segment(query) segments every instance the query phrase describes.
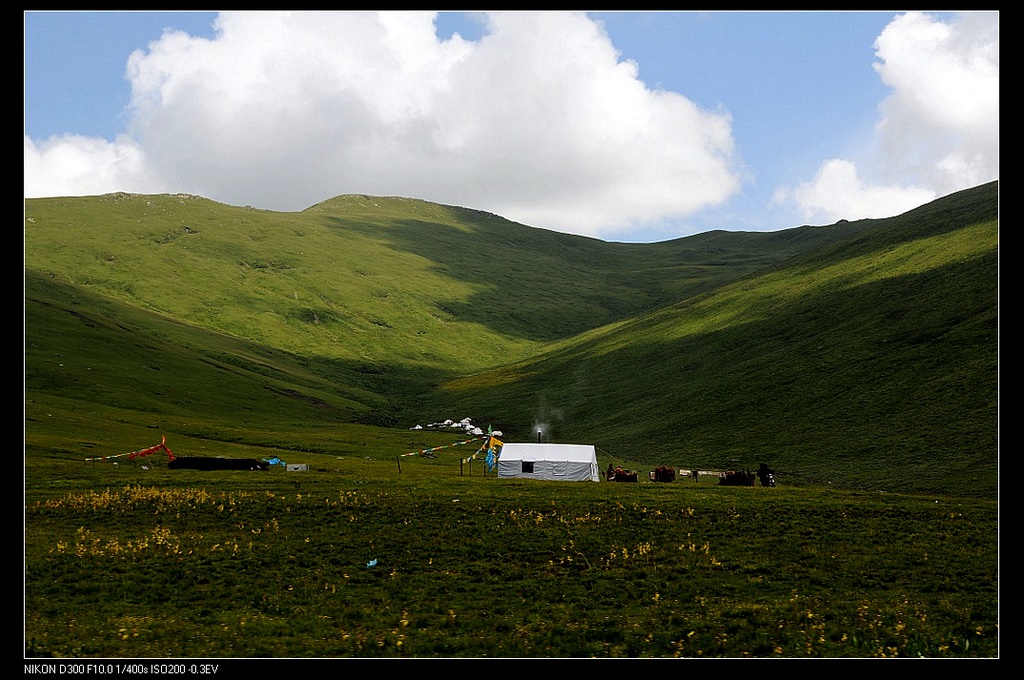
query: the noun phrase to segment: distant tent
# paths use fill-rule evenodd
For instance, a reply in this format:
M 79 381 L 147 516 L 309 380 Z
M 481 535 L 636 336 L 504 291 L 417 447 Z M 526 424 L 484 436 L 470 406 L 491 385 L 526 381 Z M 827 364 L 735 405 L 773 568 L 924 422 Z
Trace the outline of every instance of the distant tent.
M 498 460 L 498 478 L 515 478 L 568 481 L 589 481 L 598 482 L 600 478 L 595 447 L 590 445 L 539 443 L 505 443 L 501 450 Z

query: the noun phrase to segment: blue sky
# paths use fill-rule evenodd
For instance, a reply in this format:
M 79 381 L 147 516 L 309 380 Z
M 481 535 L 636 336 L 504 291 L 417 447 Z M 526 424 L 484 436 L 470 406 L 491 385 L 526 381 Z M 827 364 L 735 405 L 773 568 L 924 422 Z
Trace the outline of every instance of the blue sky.
M 942 195 L 998 178 L 998 13 L 790 12 L 624 12 L 573 14 L 546 12 L 498 13 L 353 13 L 29 12 L 25 14 L 25 196 L 183 192 L 273 210 L 299 210 L 338 194 L 353 193 L 406 196 L 486 210 L 533 226 L 621 241 L 657 241 L 714 229 L 761 231 L 897 214 Z

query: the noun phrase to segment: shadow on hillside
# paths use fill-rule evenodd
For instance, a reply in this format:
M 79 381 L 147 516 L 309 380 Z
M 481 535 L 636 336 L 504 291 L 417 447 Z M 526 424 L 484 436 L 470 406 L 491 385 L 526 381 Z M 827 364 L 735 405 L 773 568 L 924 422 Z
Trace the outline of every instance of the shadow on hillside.
M 632 324 L 627 337 L 601 335 L 562 354 L 543 356 L 519 369 L 518 380 L 502 382 L 502 368 L 475 381 L 490 387 L 443 395 L 457 407 L 470 402 L 483 417 L 500 415 L 504 427 L 526 432 L 541 406 L 559 414 L 559 437 L 596 443 L 616 457 L 658 464 L 727 466 L 736 458 L 754 466 L 767 455 L 773 467 L 810 478 L 835 480 L 847 487 L 950 494 L 950 481 L 956 479 L 957 493 L 987 497 L 995 495 L 998 478 L 998 306 L 995 251 L 924 272 L 847 286 L 825 288 L 786 300 L 759 318 L 742 319 L 712 331 L 681 335 L 671 330 L 685 322 L 662 317 Z
M 552 341 L 576 335 L 590 328 L 631 316 L 663 302 L 657 277 L 647 276 L 635 281 L 632 290 L 612 245 L 590 239 L 531 229 L 492 216 L 479 218 L 465 229 L 426 220 L 403 219 L 384 226 L 330 218 L 333 228 L 363 233 L 385 241 L 396 251 L 414 254 L 430 261 L 435 272 L 478 289 L 470 300 L 434 299 L 439 312 L 463 322 L 480 324 L 499 334 L 535 341 Z
M 193 414 L 233 423 L 266 422 L 281 419 L 314 422 L 352 422 L 391 427 L 401 424 L 403 409 L 414 397 L 460 374 L 437 368 L 304 356 L 249 340 L 206 329 L 128 305 L 31 270 L 25 270 L 25 391 L 53 395 L 69 400 L 155 414 Z
M 520 225 L 486 213 L 466 211 L 459 226 L 426 220 L 404 219 L 385 224 L 379 221 L 362 223 L 355 219 L 328 218 L 331 228 L 357 232 L 387 242 L 395 251 L 414 254 L 432 262 L 433 271 L 479 289 L 469 300 L 435 299 L 439 312 L 464 322 L 476 323 L 507 336 L 542 342 L 565 339 L 604 325 L 633 318 L 721 286 L 817 246 L 830 243 L 864 229 L 864 225 L 838 225 L 829 228 L 801 227 L 783 232 L 736 232 L 716 231 L 660 243 L 642 244 L 612 243 Z

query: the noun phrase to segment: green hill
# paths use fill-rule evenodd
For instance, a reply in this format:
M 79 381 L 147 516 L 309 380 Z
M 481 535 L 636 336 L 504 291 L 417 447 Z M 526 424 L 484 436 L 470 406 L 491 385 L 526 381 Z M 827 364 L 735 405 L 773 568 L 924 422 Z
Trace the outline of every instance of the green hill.
M 25 200 L 25 373 L 27 454 L 74 457 L 161 429 L 195 438 L 334 453 L 338 440 L 403 439 L 397 431 L 438 416 L 469 415 L 521 439 L 543 418 L 556 438 L 592 441 L 613 457 L 642 462 L 707 466 L 752 465 L 764 458 L 795 480 L 931 490 L 949 486 L 951 470 L 967 493 L 994 494 L 996 481 L 997 187 L 995 183 L 940 200 L 898 218 L 758 233 L 718 231 L 656 244 L 618 244 L 531 228 L 479 211 L 399 198 L 342 196 L 291 214 L 228 206 L 188 195 L 116 195 Z
M 596 441 L 615 458 L 716 469 L 755 466 L 765 460 L 788 476 L 863 488 L 994 494 L 997 486 L 998 228 L 996 183 L 948 197 L 896 218 L 867 222 L 859 233 L 658 311 L 585 334 L 528 361 L 449 382 L 439 403 L 455 403 L 489 418 L 501 414 L 518 431 L 528 431 L 540 423 L 558 439 Z

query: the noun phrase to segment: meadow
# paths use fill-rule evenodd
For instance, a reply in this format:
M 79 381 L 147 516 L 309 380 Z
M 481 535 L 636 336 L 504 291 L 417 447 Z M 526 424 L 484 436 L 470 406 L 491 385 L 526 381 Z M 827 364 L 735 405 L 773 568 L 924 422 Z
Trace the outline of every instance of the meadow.
M 436 458 L 385 459 L 292 454 L 310 464 L 309 472 L 170 470 L 154 456 L 129 462 L 50 461 L 65 481 L 62 494 L 31 487 L 26 507 L 26 656 L 86 658 L 581 657 L 982 658 L 999 656 L 997 507 L 992 501 L 835 490 L 817 487 L 721 487 L 713 477 L 664 483 L 563 483 L 498 479 L 481 465 L 466 467 L 456 453 L 439 453 Z

